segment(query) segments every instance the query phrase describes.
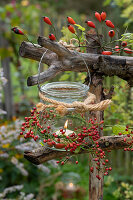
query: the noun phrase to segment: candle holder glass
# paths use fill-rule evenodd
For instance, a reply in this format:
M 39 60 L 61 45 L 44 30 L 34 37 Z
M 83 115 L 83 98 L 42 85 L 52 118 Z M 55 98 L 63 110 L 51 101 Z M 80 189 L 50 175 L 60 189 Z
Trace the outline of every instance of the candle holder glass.
M 44 130 L 49 128 L 49 132 L 48 130 L 49 135 L 51 134 L 55 134 L 59 136 L 60 136 L 60 140 L 58 137 L 58 142 L 62 143 L 63 138 L 64 138 L 73 134 L 73 133 L 78 134 L 81 128 L 82 129 L 83 129 L 84 125 L 85 127 L 88 120 L 88 113 L 78 113 L 76 112 L 74 107 L 72 108 L 68 108 L 68 112 L 67 113 L 63 115 L 57 114 L 56 110 L 53 108 L 48 108 L 44 111 L 43 111 L 41 116 L 40 114 L 41 120 L 41 126 L 42 126 Z M 52 82 L 54 83 L 49 83 L 45 85 L 41 86 L 40 90 L 46 98 L 60 102 L 71 104 L 78 101 L 82 102 L 87 98 L 89 87 L 86 85 L 75 82 Z M 42 101 L 44 104 L 48 104 L 48 102 Z M 51 147 L 56 149 L 56 147 Z

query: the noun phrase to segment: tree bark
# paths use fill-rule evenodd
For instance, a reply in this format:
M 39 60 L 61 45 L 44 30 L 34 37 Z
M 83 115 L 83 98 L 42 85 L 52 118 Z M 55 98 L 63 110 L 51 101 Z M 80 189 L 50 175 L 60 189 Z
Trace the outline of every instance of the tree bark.
M 23 42 L 20 47 L 19 53 L 22 57 L 31 59 L 39 61 L 42 55 L 47 48 L 48 50 L 42 61 L 42 63 L 44 63 L 50 66 L 50 65 L 54 63 L 54 64 L 57 68 L 56 72 L 60 73 L 60 72 L 64 71 L 85 72 L 87 71 L 84 61 L 84 59 L 88 66 L 91 71 L 99 74 L 102 76 L 113 76 L 115 75 L 125 80 L 129 83 L 130 86 L 133 86 L 133 59 L 132 57 L 118 56 L 109 56 L 98 54 L 92 53 L 82 53 L 70 50 L 69 50 L 60 44 L 56 43 L 58 42 L 53 42 L 48 39 L 44 37 L 39 37 L 38 40 L 39 44 L 43 46 L 42 48 L 38 45 L 33 46 L 32 44 L 27 42 Z M 36 85 L 37 84 L 36 79 L 37 75 L 29 77 L 33 81 L 28 81 L 28 86 Z M 46 81 L 45 75 L 47 73 L 42 74 L 42 82 Z M 49 76 L 49 80 L 53 78 L 52 76 Z
M 103 198 L 103 193 L 104 175 L 101 169 L 100 171 L 96 170 L 96 163 L 93 159 L 93 157 L 91 153 L 89 155 L 89 168 L 93 167 L 94 169 L 93 173 L 92 174 L 89 169 L 89 173 L 89 200 L 102 200 Z M 94 94 L 96 97 L 96 103 L 98 103 L 103 100 L 104 96 L 103 91 L 103 78 L 101 74 L 99 73 L 91 72 L 91 77 L 90 92 Z M 89 117 L 94 120 L 96 117 L 97 121 L 98 122 L 99 122 L 103 120 L 103 111 L 95 111 L 97 112 L 91 111 Z M 101 38 L 96 35 L 93 35 L 93 38 L 95 38 L 95 41 L 91 41 L 93 40 L 89 37 L 92 35 L 87 35 L 87 41 L 89 41 L 90 46 L 94 47 L 99 45 L 99 43 L 98 43 Z M 102 52 L 101 51 L 100 47 L 98 48 L 93 49 L 89 47 L 87 49 L 88 54 L 89 53 L 93 53 L 97 54 Z M 104 135 L 103 134 L 100 128 L 99 129 L 100 137 Z M 101 181 L 96 178 L 96 175 L 98 175 L 101 177 Z M 102 161 L 100 161 L 100 168 L 102 164 Z
M 68 154 L 75 154 L 73 153 L 68 152 L 70 151 L 66 151 L 60 150 L 60 151 L 50 148 L 46 147 L 42 147 L 31 151 L 28 151 L 24 152 L 24 157 L 31 162 L 37 165 L 38 165 L 45 162 L 50 160 L 59 158 L 60 157 L 64 157 Z M 98 141 L 99 141 L 99 145 L 104 151 L 108 150 L 123 149 L 128 147 L 131 146 L 132 137 L 122 136 L 103 136 L 105 137 L 101 137 Z M 89 149 L 90 151 L 92 147 L 93 149 L 93 145 L 91 141 L 88 141 L 88 145 L 84 147 L 87 150 L 83 150 L 79 152 L 79 154 L 88 153 Z M 126 138 L 126 142 L 124 142 L 124 138 Z

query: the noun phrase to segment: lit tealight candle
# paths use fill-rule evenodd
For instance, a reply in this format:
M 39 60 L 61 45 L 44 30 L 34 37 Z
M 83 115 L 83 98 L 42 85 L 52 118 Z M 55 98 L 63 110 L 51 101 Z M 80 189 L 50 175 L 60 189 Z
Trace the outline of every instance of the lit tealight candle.
M 70 191 L 75 191 L 76 187 L 71 181 L 68 185 L 67 183 L 66 189 Z
M 68 124 L 68 120 L 67 119 L 64 125 L 65 133 L 63 134 L 67 136 L 73 133 L 73 131 L 68 129 L 67 128 Z M 61 133 L 59 129 L 58 131 L 56 131 L 57 136 L 58 135 L 61 135 Z

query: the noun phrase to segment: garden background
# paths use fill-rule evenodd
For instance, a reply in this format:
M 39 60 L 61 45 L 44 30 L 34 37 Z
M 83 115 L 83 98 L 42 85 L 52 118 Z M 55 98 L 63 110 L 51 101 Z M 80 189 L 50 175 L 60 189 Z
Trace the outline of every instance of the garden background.
M 56 26 L 58 38 L 63 38 L 67 41 L 73 37 L 71 33 L 68 33 L 66 20 L 66 16 L 70 16 L 85 27 L 84 20 L 89 19 L 95 22 L 94 11 L 100 12 L 105 11 L 108 17 L 115 25 L 119 31 L 119 37 L 125 32 L 133 32 L 133 4 L 132 0 L 100 0 L 102 1 L 92 0 L 75 1 L 67 0 L 51 0 L 43 1 L 17 0 L 7 1 L 1 0 L 0 3 L 0 90 L 0 199 L 30 199 L 47 200 L 59 198 L 60 199 L 65 199 L 60 191 L 61 184 L 67 184 L 72 183 L 79 186 L 80 190 L 78 197 L 72 198 L 77 199 L 88 200 L 88 175 L 89 171 L 88 162 L 88 155 L 83 155 L 79 156 L 79 164 L 75 165 L 76 158 L 72 158 L 70 162 L 63 166 L 58 166 L 54 160 L 39 166 L 34 165 L 23 158 L 23 151 L 36 147 L 35 143 L 25 142 L 24 138 L 19 136 L 20 128 L 23 121 L 24 117 L 29 115 L 32 108 L 39 100 L 38 95 L 38 90 L 36 86 L 28 87 L 26 81 L 27 77 L 38 72 L 38 63 L 32 60 L 24 59 L 19 57 L 19 47 L 22 41 L 27 40 L 22 36 L 16 35 L 11 32 L 11 27 L 18 26 L 27 32 L 29 39 L 36 44 L 38 35 L 47 36 L 52 31 L 50 27 L 42 21 L 42 16 L 49 16 Z M 105 177 L 104 194 L 104 200 L 133 200 L 133 152 L 125 152 L 121 150 L 111 152 L 110 160 L 112 168 L 110 176 Z M 127 83 L 117 77 L 106 77 L 104 83 L 107 92 L 112 85 L 116 88 L 112 99 L 113 103 L 105 112 L 105 118 L 104 135 L 111 135 L 113 132 L 112 127 L 116 124 L 133 127 L 133 88 L 129 87 Z M 51 81 L 77 81 L 83 83 L 87 73 L 66 72 L 57 76 Z M 47 64 L 41 67 L 43 71 L 47 68 Z M 104 30 L 104 35 L 108 38 L 107 30 Z M 99 24 L 99 29 L 101 28 Z

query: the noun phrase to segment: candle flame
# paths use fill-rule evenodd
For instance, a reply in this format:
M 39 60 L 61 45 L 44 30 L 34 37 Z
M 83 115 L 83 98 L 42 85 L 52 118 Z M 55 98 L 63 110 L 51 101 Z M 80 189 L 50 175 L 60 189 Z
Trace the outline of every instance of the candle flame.
M 68 124 L 68 120 L 67 119 L 64 125 L 64 129 L 67 129 Z
M 73 183 L 69 183 L 69 187 L 73 188 L 72 187 L 75 185 Z

